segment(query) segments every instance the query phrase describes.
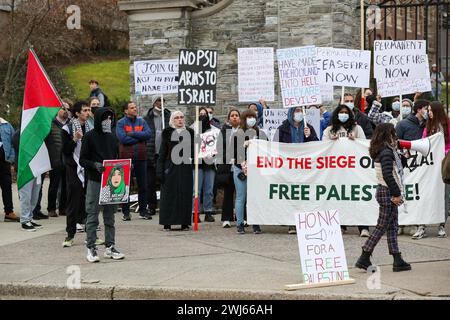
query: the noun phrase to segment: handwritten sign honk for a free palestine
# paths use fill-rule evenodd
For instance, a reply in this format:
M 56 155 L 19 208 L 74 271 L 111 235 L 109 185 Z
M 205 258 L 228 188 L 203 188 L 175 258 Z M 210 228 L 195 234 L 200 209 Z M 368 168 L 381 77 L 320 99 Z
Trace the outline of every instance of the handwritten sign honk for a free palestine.
M 297 233 L 299 248 L 302 272 L 304 284 L 314 284 L 341 281 L 350 279 L 347 266 L 346 258 L 340 226 L 339 215 L 338 210 L 327 210 L 325 211 L 299 212 L 295 214 Z

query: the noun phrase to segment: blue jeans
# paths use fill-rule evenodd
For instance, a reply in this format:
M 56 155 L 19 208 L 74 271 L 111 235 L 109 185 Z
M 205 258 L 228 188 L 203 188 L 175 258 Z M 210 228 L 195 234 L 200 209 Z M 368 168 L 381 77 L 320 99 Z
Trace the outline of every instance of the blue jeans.
M 147 196 L 147 160 L 133 160 L 132 163 L 133 168 L 132 171 L 132 176 L 136 177 L 137 184 L 138 188 L 138 197 L 139 211 L 141 216 L 147 215 L 147 201 L 148 203 Z M 125 216 L 130 215 L 130 203 L 129 202 L 122 204 L 122 211 Z
M 41 187 L 41 184 L 37 184 L 37 178 L 34 178 L 29 182 L 22 187 L 19 191 L 20 206 L 21 206 L 20 222 L 23 224 L 28 222 L 32 220 L 33 216 L 33 210 L 37 204 Z
M 232 168 L 234 184 L 235 184 L 236 192 L 235 205 L 237 225 L 239 226 L 244 224 L 244 211 L 246 203 L 247 191 L 247 180 L 242 181 L 238 177 L 239 173 L 243 170 L 234 165 L 233 164 Z
M 97 228 L 99 224 L 98 216 L 100 210 L 99 199 L 101 186 L 99 182 L 89 180 L 87 181 L 86 200 L 86 211 L 87 215 L 86 226 L 87 248 L 95 248 L 95 244 L 97 237 Z M 116 210 L 116 205 L 103 205 L 103 217 L 105 229 L 105 244 L 107 248 L 115 244 L 115 219 L 114 214 Z
M 216 173 L 214 169 L 207 168 L 209 169 L 199 169 L 198 184 L 199 184 L 198 189 L 198 196 L 200 200 L 203 195 L 203 213 L 211 213 L 213 210 L 213 202 L 214 194 L 213 194 L 215 175 Z M 193 207 L 192 211 L 194 211 L 195 191 L 195 171 L 193 171 L 194 177 L 194 182 Z

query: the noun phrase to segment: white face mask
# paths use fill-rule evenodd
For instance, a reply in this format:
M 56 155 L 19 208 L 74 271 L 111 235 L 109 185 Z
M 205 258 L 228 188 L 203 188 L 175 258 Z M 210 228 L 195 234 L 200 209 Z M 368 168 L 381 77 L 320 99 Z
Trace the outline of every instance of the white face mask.
M 402 114 L 403 118 L 404 117 L 408 116 L 411 112 L 411 108 L 409 107 L 402 106 L 401 110 Z
M 400 102 L 398 101 L 396 101 L 392 103 L 392 109 L 395 111 L 399 111 L 400 109 Z
M 352 102 L 346 102 L 348 103 L 343 103 L 350 108 L 352 111 L 354 107 L 354 103 Z
M 295 122 L 302 122 L 304 118 L 304 117 L 303 113 L 299 112 L 295 112 L 294 115 L 293 119 L 294 119 Z
M 213 118 L 213 114 L 212 113 L 208 113 L 209 120 L 211 121 Z
M 349 115 L 345 113 L 339 113 L 338 116 L 339 121 L 342 123 L 344 123 L 348 121 L 349 117 Z
M 256 118 L 250 117 L 252 118 L 247 118 L 246 121 L 248 127 L 254 127 L 256 123 Z
M 422 114 L 422 115 L 425 121 L 426 120 L 427 120 L 429 116 L 428 117 L 428 112 L 429 111 L 425 110 L 424 111 Z
M 101 122 L 102 128 L 103 133 L 111 133 L 112 121 L 111 119 L 106 119 Z

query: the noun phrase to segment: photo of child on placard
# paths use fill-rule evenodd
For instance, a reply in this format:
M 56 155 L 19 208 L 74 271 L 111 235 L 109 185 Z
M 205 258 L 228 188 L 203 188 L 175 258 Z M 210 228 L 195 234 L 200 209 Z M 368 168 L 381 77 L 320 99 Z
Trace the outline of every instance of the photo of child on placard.
M 114 204 L 127 203 L 129 197 L 130 177 L 131 163 L 131 159 L 122 159 L 120 160 L 105 160 L 103 163 L 105 170 L 102 175 L 101 190 L 99 204 L 101 205 L 110 204 Z

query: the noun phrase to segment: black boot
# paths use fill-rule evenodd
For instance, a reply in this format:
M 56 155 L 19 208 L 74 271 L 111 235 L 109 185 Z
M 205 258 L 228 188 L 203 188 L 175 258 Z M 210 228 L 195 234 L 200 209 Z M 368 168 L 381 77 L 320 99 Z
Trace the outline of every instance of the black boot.
M 393 256 L 394 257 L 393 270 L 395 272 L 406 271 L 411 270 L 411 265 L 404 261 L 402 257 L 401 258 L 401 253 L 394 253 Z
M 355 265 L 358 268 L 362 269 L 367 270 L 367 268 L 371 266 L 372 264 L 370 260 L 371 252 L 367 252 L 363 250 L 361 255 L 357 261 Z
M 205 212 L 205 221 L 208 222 L 215 222 L 215 218 L 213 217 L 211 212 Z

